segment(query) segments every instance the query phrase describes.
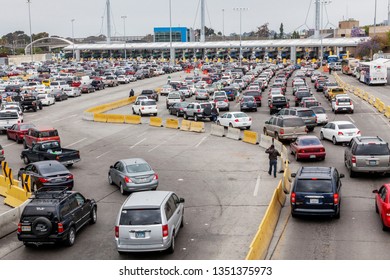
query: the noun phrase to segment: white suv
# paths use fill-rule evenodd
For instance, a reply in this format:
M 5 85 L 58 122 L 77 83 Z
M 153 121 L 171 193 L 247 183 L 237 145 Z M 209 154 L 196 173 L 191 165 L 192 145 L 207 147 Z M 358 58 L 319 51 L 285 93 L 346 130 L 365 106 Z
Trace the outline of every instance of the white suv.
M 353 113 L 354 109 L 354 106 L 352 101 L 348 95 L 346 94 L 339 94 L 341 95 L 336 95 L 334 99 L 332 99 L 332 111 L 336 113 L 341 112 L 345 113 L 350 112 L 348 113 Z
M 133 114 L 137 114 L 141 116 L 148 114 L 148 115 L 152 114 L 155 116 L 157 116 L 157 104 L 155 100 L 151 99 L 146 99 L 144 100 L 140 100 L 135 102 L 132 107 Z

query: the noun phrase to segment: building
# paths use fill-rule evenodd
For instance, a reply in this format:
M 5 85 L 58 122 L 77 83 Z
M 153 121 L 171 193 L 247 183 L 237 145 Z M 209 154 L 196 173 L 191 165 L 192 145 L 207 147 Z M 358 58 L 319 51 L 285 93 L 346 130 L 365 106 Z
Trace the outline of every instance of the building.
M 192 29 L 189 29 L 185 27 L 172 27 L 172 42 L 190 42 L 194 41 L 194 33 Z M 154 30 L 154 42 L 170 42 L 170 27 L 155 27 Z
M 352 30 L 358 28 L 359 28 L 359 21 L 352 19 L 347 19 L 349 20 L 341 21 L 339 22 L 339 26 L 337 30 L 336 29 L 336 33 L 335 37 L 345 37 L 349 38 L 352 37 Z

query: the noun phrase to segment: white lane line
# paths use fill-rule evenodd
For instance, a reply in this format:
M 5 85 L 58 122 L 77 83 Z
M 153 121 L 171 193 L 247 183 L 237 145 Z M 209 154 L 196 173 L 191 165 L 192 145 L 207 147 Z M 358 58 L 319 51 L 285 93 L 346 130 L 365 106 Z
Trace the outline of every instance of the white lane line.
M 257 178 L 255 187 L 254 191 L 253 196 L 257 196 L 259 190 L 261 178 L 260 175 L 260 173 Z
M 81 142 L 86 140 L 88 138 L 85 138 L 81 139 L 77 141 L 66 146 L 64 147 L 67 148 L 73 146 Z
M 105 155 L 111 151 L 108 151 L 96 157 L 96 159 L 97 159 Z
M 146 132 L 143 133 L 137 136 L 137 138 L 139 138 L 148 133 Z
M 130 147 L 130 149 L 132 149 L 147 139 L 148 138 L 145 138 L 141 140 Z
M 348 114 L 347 116 L 354 124 L 355 122 L 352 117 L 351 118 Z
M 3 145 L 3 147 L 8 147 L 16 144 L 16 141 L 15 143 L 11 143 L 6 145 Z
M 150 152 L 156 149 L 162 145 L 166 143 L 173 138 L 176 137 L 177 133 L 178 134 L 178 132 L 176 133 L 172 136 L 168 138 L 153 148 L 148 151 L 149 152 Z
M 204 140 L 206 140 L 208 136 L 204 136 L 206 137 L 203 137 L 199 143 L 194 147 L 197 148 L 202 144 Z
M 75 117 L 78 115 L 76 114 L 72 115 L 71 115 L 67 117 L 59 119 L 52 121 L 52 123 L 54 123 L 64 120 Z

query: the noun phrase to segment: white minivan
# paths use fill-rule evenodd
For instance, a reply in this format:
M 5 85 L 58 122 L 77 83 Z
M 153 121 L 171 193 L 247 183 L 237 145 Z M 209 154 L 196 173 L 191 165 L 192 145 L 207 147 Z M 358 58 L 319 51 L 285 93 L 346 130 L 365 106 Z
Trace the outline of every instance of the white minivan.
M 157 116 L 158 111 L 157 110 L 157 104 L 155 100 L 150 99 L 146 99 L 144 100 L 139 100 L 134 103 L 132 107 L 133 114 L 137 114 L 141 116 L 145 115 L 149 115 L 154 114 L 152 115 Z

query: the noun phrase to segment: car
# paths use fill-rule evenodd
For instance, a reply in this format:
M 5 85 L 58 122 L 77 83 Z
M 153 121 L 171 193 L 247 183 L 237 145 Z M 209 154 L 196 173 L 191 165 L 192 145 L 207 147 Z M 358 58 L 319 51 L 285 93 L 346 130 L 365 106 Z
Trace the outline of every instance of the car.
M 377 136 L 358 136 L 352 138 L 352 139 L 347 146 L 344 153 L 344 161 L 345 165 L 349 171 L 350 177 L 355 177 L 359 173 L 372 173 L 383 174 L 390 173 L 390 151 L 388 145 L 388 143 L 381 138 Z
M 20 108 L 21 106 L 22 111 L 30 110 L 31 108 L 35 113 L 38 109 L 41 110 L 43 109 L 43 105 L 41 101 L 38 97 L 39 96 L 31 94 L 27 94 L 25 95 L 24 95 L 23 99 L 20 103 Z
M 24 246 L 55 243 L 64 243 L 68 246 L 72 246 L 75 242 L 77 232 L 83 228 L 86 224 L 95 224 L 97 221 L 97 204 L 95 200 L 91 199 L 86 199 L 81 193 L 74 191 L 63 190 L 61 191 L 48 191 L 36 192 L 32 198 L 24 208 L 21 214 L 17 229 L 17 236 L 19 241 L 23 241 Z
M 101 80 L 96 80 L 96 79 L 92 81 L 91 84 L 91 85 L 95 87 L 95 90 L 101 90 L 105 89 L 105 85 L 103 81 Z
M 277 113 L 284 108 L 289 108 L 289 99 L 288 99 L 283 95 L 280 94 L 276 95 L 272 95 L 269 100 L 268 104 L 269 104 L 270 113 L 271 115 L 275 113 Z
M 229 100 L 222 96 L 216 96 L 213 101 L 218 109 L 220 111 L 224 110 L 229 111 L 230 107 L 229 104 Z
M 327 92 L 327 96 L 330 101 L 336 97 L 338 95 L 346 95 L 346 93 L 343 88 L 337 87 L 333 88 L 329 88 Z
M 228 98 L 229 101 L 231 101 L 235 100 L 236 96 L 238 92 L 238 90 L 231 86 L 229 87 L 224 87 L 223 90 L 226 94 Z
M 150 99 L 146 99 L 144 100 L 140 100 L 135 102 L 132 106 L 132 110 L 133 114 L 137 114 L 141 116 L 145 115 L 145 114 L 149 115 L 154 114 L 152 115 L 157 116 L 158 112 L 157 108 L 157 104 L 155 100 Z
M 77 87 L 72 87 L 68 89 L 64 89 L 65 94 L 69 95 L 67 96 L 70 97 L 76 97 L 81 96 L 81 90 L 79 89 L 83 88 L 84 84 L 83 86 Z M 93 91 L 91 92 L 94 92 L 96 90 L 94 86 L 92 84 L 88 84 L 89 89 L 90 88 L 93 87 Z
M 211 115 L 212 108 L 212 104 L 209 102 L 205 102 L 199 103 L 193 102 L 195 103 L 189 103 L 187 107 L 184 110 L 183 118 L 186 119 L 193 118 L 195 122 L 208 118 L 209 118 L 211 122 L 212 118 L 212 113 Z
M 61 101 L 66 100 L 68 99 L 68 95 L 62 90 L 53 90 L 52 93 L 54 95 L 55 99 L 55 101 Z
M 227 95 L 225 91 L 216 91 L 212 94 L 211 99 L 212 100 L 213 100 L 217 97 L 225 97 L 223 98 L 228 99 Z
M 372 190 L 375 195 L 375 210 L 379 215 L 381 220 L 382 228 L 383 231 L 388 231 L 390 227 L 390 200 L 389 196 L 390 192 L 390 184 L 386 183 L 388 184 L 384 184 L 378 189 L 380 190 Z
M 255 99 L 258 107 L 261 107 L 262 93 L 261 91 L 257 91 L 247 90 L 242 93 L 242 97 L 245 96 L 253 96 Z
M 117 79 L 119 84 L 126 84 L 130 83 L 130 79 L 125 75 L 118 75 Z
M 186 102 L 176 102 L 178 103 L 174 103 L 171 107 L 170 105 L 169 110 L 170 115 L 177 115 L 175 116 L 179 117 L 184 115 L 184 110 L 188 105 L 190 103 Z
M 339 143 L 344 142 L 350 142 L 352 138 L 357 136 L 361 136 L 361 133 L 359 129 L 352 123 L 348 121 L 331 121 L 333 122 L 328 122 L 326 125 L 321 128 L 320 134 L 320 138 L 321 140 L 326 139 L 332 141 L 335 146 Z
M 173 87 L 170 85 L 165 85 L 161 88 L 160 95 L 163 96 L 168 96 L 169 93 L 173 91 Z
M 53 189 L 57 189 L 60 187 L 65 187 L 69 190 L 72 190 L 74 185 L 74 177 L 64 165 L 57 161 L 53 160 L 48 160 L 46 161 L 39 161 L 29 164 L 25 167 L 20 168 L 18 172 L 18 180 L 22 181 L 21 180 L 23 174 L 29 175 L 31 180 L 31 187 L 33 191 L 38 190 L 43 187 L 47 187 Z
M 327 116 L 325 108 L 321 106 L 314 106 L 309 108 L 312 109 L 315 114 L 317 118 L 316 119 L 317 125 L 324 125 L 328 123 L 328 116 Z
M 295 140 L 298 136 L 307 134 L 307 128 L 302 118 L 295 116 L 291 116 L 287 115 L 283 116 L 279 115 L 273 115 L 269 120 L 265 122 L 263 129 L 263 134 L 267 136 L 271 136 L 280 141 L 285 140 Z
M 105 86 L 112 87 L 118 86 L 119 84 L 117 79 L 116 76 L 112 75 L 108 75 L 108 77 L 107 75 L 103 81 L 105 85 Z
M 16 124 L 22 123 L 23 120 L 21 115 L 15 110 L 0 110 L 0 133 L 5 133 L 7 130 L 9 128 Z
M 313 96 L 310 91 L 304 90 L 298 90 L 295 94 L 295 105 L 296 107 L 300 105 L 300 103 L 302 100 L 302 98 L 307 97 L 311 97 Z
M 125 195 L 130 192 L 149 190 L 156 190 L 158 186 L 159 182 L 158 175 L 144 159 L 140 158 L 132 158 L 126 159 L 118 160 L 115 164 L 110 166 L 108 173 L 108 181 L 110 185 L 115 185 L 119 187 L 121 194 Z
M 94 86 L 91 84 L 83 84 L 85 85 L 81 85 L 80 88 L 80 92 L 83 93 L 89 93 L 94 92 L 96 91 Z
M 342 183 L 340 179 L 345 177 L 344 174 L 340 174 L 336 168 L 332 167 L 300 167 L 296 173 L 292 173 L 291 177 L 295 178 L 291 188 L 290 200 L 291 212 L 292 217 L 303 216 L 329 216 L 338 219 L 340 218 L 341 201 L 341 191 Z
M 177 91 L 173 91 L 169 93 L 166 99 L 166 108 L 168 109 L 176 103 L 184 101 L 186 99 L 180 94 L 181 93 Z
M 335 114 L 341 112 L 349 113 L 353 114 L 354 110 L 354 106 L 351 98 L 346 94 L 339 94 L 341 95 L 336 95 L 332 100 L 331 106 L 332 104 L 332 110 Z
M 252 96 L 245 96 L 240 99 L 240 110 L 243 111 L 257 111 L 257 104 L 255 98 Z
M 1 144 L 0 147 L 0 162 L 4 161 L 5 159 L 4 149 L 3 148 Z
M 30 127 L 24 137 L 23 142 L 24 149 L 30 148 L 34 145 L 39 142 L 49 141 L 51 140 L 60 141 L 60 138 L 57 129 L 53 128 L 39 127 L 37 127 L 33 126 L 35 127 Z
M 301 107 L 305 108 L 309 108 L 321 105 L 322 104 L 315 99 L 305 99 L 307 100 L 302 100 L 301 103 Z
M 292 107 L 290 108 L 285 108 L 280 110 L 278 114 L 281 115 L 291 115 L 301 117 L 306 125 L 307 128 L 309 132 L 313 131 L 316 125 L 317 125 L 316 120 L 316 116 L 314 112 L 314 111 L 309 108 L 296 107 Z
M 175 239 L 184 225 L 184 204 L 185 200 L 173 192 L 167 191 L 161 191 L 145 192 L 132 193 L 124 202 L 119 211 L 115 224 L 115 242 L 118 253 L 133 252 L 166 251 L 172 254 L 175 250 Z
M 205 89 L 196 89 L 195 94 L 195 100 L 209 100 L 209 94 L 207 90 Z
M 16 141 L 16 143 L 22 143 L 25 135 L 27 134 L 29 128 L 31 128 L 35 127 L 35 125 L 31 123 L 18 123 L 11 126 L 11 127 L 7 129 L 7 139 Z
M 37 96 L 43 106 L 49 106 L 55 104 L 55 96 L 53 94 L 49 93 L 41 93 L 43 94 L 38 94 Z
M 298 161 L 301 159 L 313 159 L 324 160 L 326 155 L 326 152 L 324 147 L 320 140 L 319 140 L 317 136 L 309 135 L 305 135 L 307 136 L 298 136 L 296 140 L 290 144 L 290 146 L 291 154 L 295 156 L 295 160 Z
M 177 91 L 179 91 L 181 95 L 182 95 L 186 98 L 190 98 L 192 96 L 192 92 L 190 90 L 187 86 L 183 86 Z
M 157 103 L 159 99 L 158 93 L 154 90 L 151 90 L 147 89 L 149 90 L 142 90 L 140 95 L 147 96 L 149 100 L 150 99 L 154 99 Z
M 225 127 L 240 128 L 250 129 L 250 128 L 252 124 L 252 118 L 250 117 L 246 114 L 242 112 L 227 112 L 229 113 L 225 113 L 217 118 L 217 124 Z

